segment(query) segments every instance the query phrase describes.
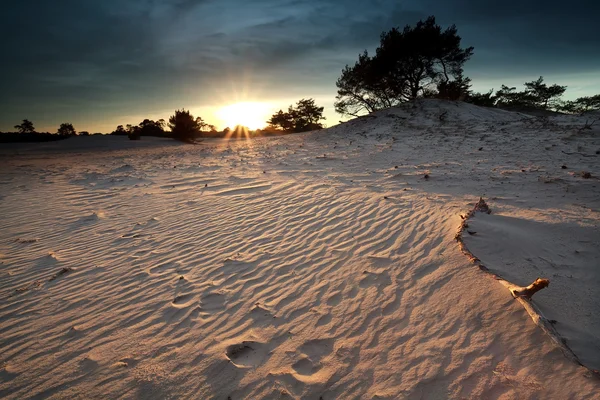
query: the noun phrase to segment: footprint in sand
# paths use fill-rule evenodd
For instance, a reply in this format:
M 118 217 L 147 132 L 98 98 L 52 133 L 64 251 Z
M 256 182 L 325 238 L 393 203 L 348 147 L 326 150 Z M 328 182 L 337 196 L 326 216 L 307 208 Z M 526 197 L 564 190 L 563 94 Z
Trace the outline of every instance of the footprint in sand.
M 173 301 L 171 303 L 173 307 L 180 308 L 185 308 L 191 306 L 193 302 L 193 295 L 189 294 L 183 294 L 175 297 Z
M 98 368 L 99 364 L 93 357 L 88 355 L 83 358 L 84 359 L 80 361 L 79 365 L 79 369 L 84 373 L 90 373 Z
M 359 284 L 360 287 L 364 289 L 372 286 L 376 286 L 380 289 L 391 284 L 391 279 L 387 271 L 373 272 L 365 270 L 362 274 Z
M 319 371 L 322 367 L 321 360 L 333 352 L 334 339 L 314 339 L 306 342 L 298 349 L 302 353 L 302 357 L 291 366 L 299 375 L 308 376 L 312 375 Z
M 212 292 L 202 296 L 200 302 L 200 306 L 201 310 L 208 312 L 214 312 L 222 310 L 225 306 L 226 300 L 226 295 L 218 292 Z
M 292 365 L 292 368 L 300 375 L 309 376 L 319 371 L 322 367 L 320 363 L 315 365 L 309 358 L 304 357 Z
M 320 361 L 324 357 L 328 355 L 333 351 L 334 339 L 314 339 L 306 342 L 301 346 L 300 345 L 299 351 L 307 356 L 313 361 Z
M 7 382 L 13 379 L 19 375 L 19 374 L 16 369 L 9 364 L 4 364 L 0 369 L 0 382 Z
M 261 343 L 253 341 L 244 341 L 240 343 L 228 346 L 226 350 L 226 356 L 233 364 L 241 368 L 248 368 L 258 366 L 265 358 L 268 351 L 264 343 Z
M 256 303 L 254 307 L 253 306 L 249 314 L 256 324 L 272 324 L 274 319 L 276 319 L 271 310 L 264 306 L 258 303 Z

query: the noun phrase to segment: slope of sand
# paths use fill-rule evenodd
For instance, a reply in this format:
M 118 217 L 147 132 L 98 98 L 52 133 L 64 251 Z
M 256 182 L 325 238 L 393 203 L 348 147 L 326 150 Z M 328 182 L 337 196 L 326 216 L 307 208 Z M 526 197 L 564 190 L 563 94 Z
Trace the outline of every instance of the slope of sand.
M 520 270 L 525 256 L 543 273 L 557 272 L 548 288 L 536 295 L 576 339 L 575 352 L 589 353 L 589 364 L 597 363 L 598 337 L 589 331 L 598 327 L 598 288 L 588 281 L 599 258 L 599 167 L 594 153 L 600 149 L 599 130 L 577 131 L 586 120 L 576 117 L 533 118 L 526 115 L 456 103 L 425 101 L 362 118 L 319 132 L 245 141 L 208 140 L 195 147 L 147 137 L 138 143 L 113 137 L 72 138 L 43 149 L 33 144 L 8 146 L 0 150 L 0 397 L 12 399 L 41 398 L 278 398 L 313 399 L 484 398 L 489 399 L 598 398 L 600 380 L 588 370 L 569 361 L 533 323 L 507 290 L 468 263 L 453 240 L 462 213 L 482 194 L 496 212 L 489 220 L 477 217 L 479 232 L 470 239 L 478 256 L 517 280 L 531 277 Z M 586 283 L 581 295 L 569 296 L 567 281 Z M 519 250 L 508 260 L 499 246 Z M 519 234 L 531 240 L 519 247 L 513 242 Z M 585 180 L 577 172 L 587 170 L 593 177 Z

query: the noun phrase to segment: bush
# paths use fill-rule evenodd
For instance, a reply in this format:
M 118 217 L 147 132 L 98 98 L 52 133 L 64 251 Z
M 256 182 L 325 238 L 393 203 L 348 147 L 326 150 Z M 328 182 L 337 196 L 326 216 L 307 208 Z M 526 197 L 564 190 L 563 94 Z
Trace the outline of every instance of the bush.
M 174 115 L 170 116 L 168 125 L 172 133 L 172 137 L 177 140 L 190 143 L 200 136 L 202 127 L 206 125 L 200 117 L 194 118 L 189 111 L 183 109 L 181 110 L 176 110 Z

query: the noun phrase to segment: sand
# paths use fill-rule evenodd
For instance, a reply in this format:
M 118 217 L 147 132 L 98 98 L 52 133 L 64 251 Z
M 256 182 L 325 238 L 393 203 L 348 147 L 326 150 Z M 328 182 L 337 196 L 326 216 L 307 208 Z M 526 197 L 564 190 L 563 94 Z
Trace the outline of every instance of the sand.
M 483 195 L 493 210 L 492 215 L 474 217 L 466 243 L 488 267 L 523 285 L 541 275 L 552 283 L 532 299 L 550 316 L 580 359 L 591 369 L 600 367 L 598 280 L 600 201 L 596 150 L 600 150 L 599 128 L 579 131 L 587 117 L 534 118 L 527 115 L 448 102 L 425 101 L 348 122 L 324 131 L 244 141 L 207 140 L 196 147 L 150 137 L 137 142 L 118 137 L 79 137 L 47 144 L 12 144 L 0 149 L 0 398 L 150 398 L 441 399 L 484 398 L 489 399 L 598 398 L 600 380 L 587 368 L 572 362 L 533 322 L 505 288 L 470 263 L 453 240 L 461 217 Z

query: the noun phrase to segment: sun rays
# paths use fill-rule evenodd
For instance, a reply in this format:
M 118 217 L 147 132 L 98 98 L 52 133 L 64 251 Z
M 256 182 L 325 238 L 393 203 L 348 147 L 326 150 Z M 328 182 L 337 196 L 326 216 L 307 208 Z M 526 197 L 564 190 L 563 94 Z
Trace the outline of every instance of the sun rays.
M 218 112 L 217 115 L 224 125 L 233 129 L 234 127 L 241 126 L 246 127 L 251 130 L 258 129 L 264 127 L 269 116 L 270 106 L 269 104 L 260 102 L 239 102 L 222 107 Z

